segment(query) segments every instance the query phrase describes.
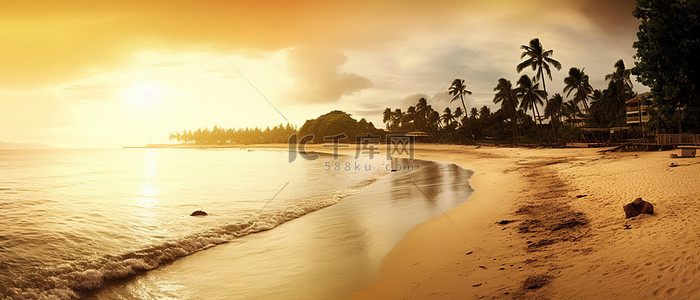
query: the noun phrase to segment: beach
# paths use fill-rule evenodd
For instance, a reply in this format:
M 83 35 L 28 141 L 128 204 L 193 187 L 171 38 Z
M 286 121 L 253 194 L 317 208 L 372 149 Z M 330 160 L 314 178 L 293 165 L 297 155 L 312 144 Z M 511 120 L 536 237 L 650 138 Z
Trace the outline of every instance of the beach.
M 107 256 L 97 255 L 110 262 L 107 266 L 73 265 L 64 276 L 60 269 L 48 270 L 62 282 L 48 281 L 36 287 L 24 282 L 17 286 L 28 295 L 53 295 L 68 299 L 78 296 L 90 299 L 160 297 L 187 298 L 245 298 L 257 296 L 269 298 L 382 299 L 559 299 L 563 298 L 584 299 L 696 299 L 700 293 L 700 229 L 699 225 L 700 158 L 669 158 L 678 150 L 658 152 L 608 152 L 609 148 L 548 149 L 416 144 L 414 159 L 418 169 L 389 172 L 381 165 L 379 174 L 325 172 L 324 164 L 331 156 L 304 164 L 287 164 L 287 144 L 238 146 L 228 149 L 150 149 L 62 153 L 61 166 L 76 165 L 86 174 L 73 179 L 54 176 L 51 167 L 38 174 L 68 194 L 85 193 L 85 199 L 70 205 L 92 205 L 93 193 L 108 196 L 110 192 L 89 189 L 102 186 L 88 166 L 76 157 L 115 155 L 120 152 L 123 160 L 143 159 L 148 163 L 123 169 L 108 167 L 115 172 L 103 181 L 145 171 L 144 178 L 122 183 L 131 193 L 110 195 L 124 207 L 142 213 L 172 209 L 172 213 L 150 216 L 154 229 L 142 228 L 148 244 L 113 248 L 110 243 L 128 243 L 145 239 L 95 240 L 88 230 L 81 239 L 100 241 Z M 226 191 L 227 186 L 250 185 L 267 177 L 279 159 L 297 171 L 287 170 L 295 182 L 273 202 L 263 199 L 231 205 L 231 195 L 243 196 L 239 190 Z M 278 214 L 273 225 L 240 234 L 235 216 L 247 205 L 272 211 L 284 203 L 296 205 L 288 213 Z M 192 182 L 197 176 L 183 179 L 164 177 L 196 157 L 204 173 L 230 159 L 219 182 Z M 339 182 L 324 194 L 357 180 L 355 189 L 333 198 L 298 196 L 311 186 Z M 626 220 L 622 206 L 640 197 L 654 205 L 654 215 L 643 214 Z M 259 179 L 227 173 L 238 166 L 259 167 Z M 172 235 L 162 229 L 183 228 L 182 222 L 188 222 L 195 236 Z M 191 194 L 170 194 L 178 189 L 161 187 L 191 181 Z M 199 207 L 205 207 L 211 216 L 191 220 L 186 214 Z M 356 147 L 340 149 L 345 161 L 351 161 Z M 88 216 L 96 222 L 108 224 L 107 213 Z M 307 150 L 315 152 L 333 151 L 322 145 L 307 145 Z M 6 193 L 21 196 L 28 192 L 10 186 Z M 391 162 L 408 166 L 405 154 Z M 201 194 L 201 186 L 212 186 L 211 194 Z M 83 228 L 66 221 L 55 220 L 66 227 Z M 248 197 L 256 197 L 260 187 L 250 189 Z M 172 236 L 174 243 L 161 244 L 162 238 Z M 47 244 L 61 246 L 59 238 Z M 46 194 L 59 200 L 63 194 Z M 284 180 L 271 185 L 285 187 Z M 202 196 L 214 199 L 202 203 Z
M 413 228 L 385 257 L 377 280 L 355 292 L 352 299 L 461 299 L 482 298 L 557 299 L 566 298 L 579 299 L 604 298 L 611 299 L 652 298 L 696 299 L 700 294 L 700 198 L 700 158 L 669 158 L 680 150 L 651 152 L 611 152 L 609 148 L 525 148 L 416 144 L 415 159 L 452 163 L 474 172 L 469 184 L 474 190 L 469 200 Z M 639 197 L 654 204 L 654 215 L 644 214 L 627 219 L 622 206 Z M 307 145 L 307 150 L 325 152 L 330 150 L 320 145 Z M 287 145 L 251 145 L 246 148 L 285 148 Z M 340 151 L 351 156 L 355 147 Z
M 419 145 L 416 149 L 416 158 L 452 162 L 475 172 L 470 182 L 475 191 L 469 201 L 414 228 L 385 258 L 379 280 L 355 293 L 354 299 L 418 299 L 523 298 L 530 299 L 595 298 L 624 299 L 655 298 L 696 299 L 700 294 L 700 226 L 698 221 L 700 181 L 700 160 L 696 158 L 670 159 L 670 152 L 602 152 L 598 149 L 534 149 L 433 145 Z M 654 215 L 641 215 L 626 220 L 622 206 L 639 197 L 654 204 Z M 679 167 L 669 167 L 672 161 Z

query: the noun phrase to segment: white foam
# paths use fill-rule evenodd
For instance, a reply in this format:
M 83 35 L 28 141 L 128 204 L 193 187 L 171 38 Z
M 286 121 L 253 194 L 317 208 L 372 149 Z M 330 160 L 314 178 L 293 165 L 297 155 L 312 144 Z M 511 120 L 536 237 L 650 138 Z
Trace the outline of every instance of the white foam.
M 10 290 L 10 296 L 14 299 L 78 299 L 80 292 L 97 290 L 112 281 L 131 277 L 136 274 L 154 269 L 160 265 L 231 240 L 242 236 L 272 229 L 283 223 L 300 217 L 314 211 L 337 203 L 342 199 L 357 192 L 362 188 L 376 181 L 377 177 L 365 181 L 347 190 L 341 191 L 331 196 L 321 196 L 310 199 L 304 199 L 301 203 L 278 210 L 264 211 L 251 219 L 241 220 L 233 224 L 209 230 L 205 232 L 166 242 L 146 248 L 116 256 L 111 255 L 92 261 L 87 261 L 51 269 L 30 278 L 18 279 Z

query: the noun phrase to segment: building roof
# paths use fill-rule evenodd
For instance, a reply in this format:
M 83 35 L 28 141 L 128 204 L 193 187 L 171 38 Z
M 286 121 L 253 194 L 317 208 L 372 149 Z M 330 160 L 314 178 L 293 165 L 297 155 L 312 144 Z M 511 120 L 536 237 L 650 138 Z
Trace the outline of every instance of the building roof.
M 651 98 L 651 92 L 647 92 L 639 94 L 637 96 L 625 102 L 627 104 L 638 102 L 642 100 L 647 100 Z

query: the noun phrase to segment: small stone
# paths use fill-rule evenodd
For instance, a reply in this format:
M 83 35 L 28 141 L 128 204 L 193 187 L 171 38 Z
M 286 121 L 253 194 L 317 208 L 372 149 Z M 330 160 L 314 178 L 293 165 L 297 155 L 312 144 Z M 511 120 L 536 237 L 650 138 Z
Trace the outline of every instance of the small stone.
M 465 255 L 469 255 L 473 253 L 473 251 L 470 251 L 465 254 Z
M 642 213 L 653 214 L 654 209 L 652 204 L 646 201 L 642 200 L 642 198 L 637 198 L 633 201 L 623 206 L 623 209 L 627 219 L 638 215 Z
M 476 283 L 478 284 L 474 284 L 473 287 L 478 287 L 482 285 L 482 283 Z
M 486 269 L 488 269 L 486 266 L 480 265 L 479 268 Z

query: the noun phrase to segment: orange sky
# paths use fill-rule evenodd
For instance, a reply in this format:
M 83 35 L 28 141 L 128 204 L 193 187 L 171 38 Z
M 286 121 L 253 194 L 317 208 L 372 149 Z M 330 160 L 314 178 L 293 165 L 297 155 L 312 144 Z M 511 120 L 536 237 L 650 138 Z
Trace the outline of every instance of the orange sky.
M 519 46 L 538 36 L 564 66 L 547 86 L 552 91 L 561 91 L 563 77 L 570 66 L 585 67 L 596 88 L 605 88 L 603 77 L 620 57 L 631 67 L 637 21 L 631 16 L 634 1 L 492 1 L 116 1 L 108 5 L 89 1 L 2 1 L 0 16 L 0 106 L 0 141 L 39 142 L 68 147 L 113 146 L 165 141 L 170 131 L 216 124 L 229 127 L 273 125 L 288 121 L 296 125 L 336 107 L 367 118 L 382 127 L 380 114 L 384 107 L 404 107 L 421 93 L 431 96 L 443 91 L 455 76 L 464 78 L 472 91 L 471 105 L 491 105 L 492 89 L 500 76 L 516 81 L 515 65 L 519 62 Z M 439 95 L 431 104 L 441 111 L 448 102 Z M 281 116 L 267 101 L 279 108 Z

